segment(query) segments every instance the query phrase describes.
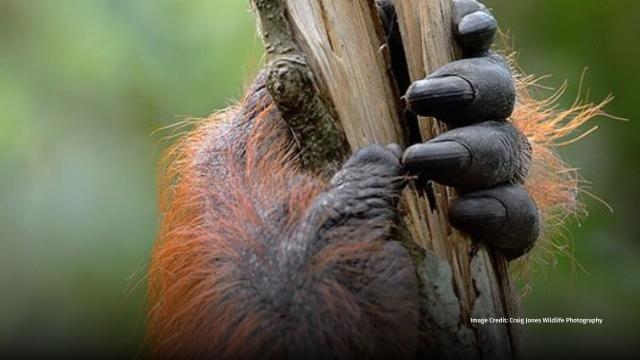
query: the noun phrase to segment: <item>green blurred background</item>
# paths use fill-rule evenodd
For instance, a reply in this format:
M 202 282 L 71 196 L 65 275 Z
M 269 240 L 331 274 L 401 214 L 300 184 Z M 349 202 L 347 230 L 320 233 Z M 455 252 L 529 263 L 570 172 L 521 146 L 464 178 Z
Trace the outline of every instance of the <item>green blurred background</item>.
M 138 351 L 144 323 L 144 271 L 158 223 L 155 194 L 157 158 L 168 142 L 153 131 L 178 121 L 184 116 L 203 116 L 234 101 L 261 65 L 262 51 L 247 0 L 56 0 L 0 0 L 0 349 L 30 349 L 49 353 L 75 349 L 134 356 Z M 638 338 L 637 326 L 640 319 L 640 228 L 636 220 L 640 194 L 636 188 L 640 181 L 640 130 L 636 123 L 599 119 L 600 132 L 562 151 L 564 156 L 592 182 L 591 190 L 614 207 L 614 215 L 594 200 L 585 197 L 591 216 L 569 226 L 576 257 L 589 273 L 578 271 L 567 258 L 537 271 L 532 294 L 524 300 L 524 314 L 531 317 L 548 316 L 604 317 L 604 326 L 525 326 L 526 350 L 582 345 L 584 350 L 604 344 L 631 347 Z M 531 74 L 555 74 L 546 84 L 558 86 L 566 77 L 572 85 L 564 98 L 564 104 L 572 103 L 583 67 L 590 67 L 585 82 L 594 101 L 613 93 L 617 96 L 607 111 L 633 119 L 640 115 L 637 97 L 640 23 L 640 1 L 563 0 L 488 0 L 504 29 L 510 29 L 520 52 L 520 65 Z

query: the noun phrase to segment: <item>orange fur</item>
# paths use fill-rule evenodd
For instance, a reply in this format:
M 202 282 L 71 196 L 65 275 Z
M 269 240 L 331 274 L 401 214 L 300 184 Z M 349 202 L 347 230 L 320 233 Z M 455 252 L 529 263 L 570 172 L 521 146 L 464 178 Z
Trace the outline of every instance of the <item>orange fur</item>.
M 159 238 L 154 248 L 149 273 L 149 311 L 147 327 L 147 342 L 154 357 L 181 358 L 267 358 L 288 353 L 290 346 L 300 339 L 310 339 L 329 348 L 340 358 L 350 358 L 356 354 L 379 352 L 380 339 L 387 339 L 383 349 L 399 354 L 411 351 L 411 319 L 417 329 L 417 306 L 401 297 L 406 291 L 383 292 L 391 285 L 375 280 L 376 276 L 387 269 L 402 276 L 398 286 L 412 278 L 411 267 L 407 256 L 402 268 L 411 272 L 399 271 L 398 256 L 389 256 L 385 236 L 392 224 L 363 222 L 333 235 L 345 241 L 330 242 L 313 252 L 302 267 L 303 283 L 298 289 L 290 284 L 284 289 L 274 285 L 274 291 L 293 291 L 282 296 L 294 306 L 301 307 L 296 298 L 302 298 L 302 314 L 274 309 L 270 297 L 252 286 L 255 281 L 243 266 L 254 260 L 265 264 L 264 271 L 270 271 L 269 250 L 288 243 L 288 234 L 310 227 L 311 234 L 317 234 L 324 218 L 310 216 L 311 205 L 325 186 L 324 182 L 301 171 L 295 164 L 284 123 L 265 92 L 254 88 L 240 105 L 202 120 L 195 128 L 166 152 L 160 174 L 160 206 L 162 221 Z M 366 283 L 362 291 L 354 291 L 351 286 L 359 286 L 359 282 L 345 283 L 336 273 L 358 277 Z M 369 281 L 361 265 L 380 264 Z M 278 211 L 285 207 L 284 218 L 270 216 L 269 211 Z M 284 257 L 296 260 L 296 248 Z M 414 289 L 416 284 L 409 284 L 405 288 Z M 318 219 L 320 225 L 308 219 Z
M 532 146 L 532 160 L 529 173 L 525 180 L 525 185 L 538 207 L 542 218 L 543 228 L 543 235 L 529 255 L 518 262 L 518 272 L 525 273 L 529 270 L 526 264 L 528 259 L 544 263 L 553 261 L 557 253 L 569 255 L 568 246 L 559 233 L 569 218 L 586 214 L 586 210 L 578 197 L 581 191 L 581 179 L 577 169 L 570 167 L 557 154 L 557 149 L 577 141 L 593 132 L 597 126 L 585 131 L 581 130 L 585 124 L 596 116 L 605 115 L 602 108 L 612 99 L 608 98 L 597 104 L 583 104 L 577 101 L 567 110 L 557 110 L 557 101 L 567 87 L 563 86 L 552 96 L 544 100 L 537 100 L 532 93 L 536 88 L 538 80 L 530 76 L 517 75 L 517 103 L 511 121 L 528 139 Z
M 229 262 L 215 260 L 232 257 L 238 262 L 242 260 L 237 248 L 231 241 L 244 242 L 257 249 L 264 245 L 256 243 L 255 235 L 247 231 L 253 227 L 269 227 L 259 223 L 264 220 L 256 208 L 256 203 L 289 203 L 291 216 L 301 216 L 323 185 L 317 181 L 309 179 L 292 193 L 288 191 L 290 178 L 302 175 L 295 166 L 288 152 L 286 138 L 273 127 L 273 104 L 260 104 L 260 113 L 256 116 L 252 130 L 245 143 L 220 147 L 216 140 L 225 132 L 232 138 L 234 130 L 223 129 L 231 123 L 235 126 L 249 126 L 242 117 L 242 107 L 235 107 L 202 120 L 196 128 L 167 151 L 162 163 L 160 191 L 160 206 L 162 221 L 159 239 L 154 250 L 149 273 L 149 298 L 151 306 L 148 322 L 148 339 L 155 355 L 162 357 L 177 357 L 203 350 L 202 343 L 213 349 L 224 347 L 229 354 L 242 354 L 250 331 L 264 325 L 258 323 L 258 313 L 243 319 L 244 324 L 234 327 L 236 333 L 224 333 L 230 329 L 213 326 L 203 329 L 199 317 L 215 316 L 217 323 L 230 323 L 243 309 L 230 306 L 218 309 L 209 308 L 231 291 L 237 279 L 230 277 Z M 249 155 L 244 162 L 237 162 L 236 155 L 245 151 Z M 245 306 L 241 293 L 234 303 L 239 307 Z M 266 151 L 258 150 L 267 140 L 271 145 Z M 257 175 L 261 181 L 253 187 L 246 183 L 255 180 Z M 209 161 L 220 161 L 221 166 L 211 165 Z M 292 217 L 288 221 L 292 224 L 298 220 Z M 251 157 L 260 153 L 262 158 Z M 271 136 L 276 139 L 264 139 Z

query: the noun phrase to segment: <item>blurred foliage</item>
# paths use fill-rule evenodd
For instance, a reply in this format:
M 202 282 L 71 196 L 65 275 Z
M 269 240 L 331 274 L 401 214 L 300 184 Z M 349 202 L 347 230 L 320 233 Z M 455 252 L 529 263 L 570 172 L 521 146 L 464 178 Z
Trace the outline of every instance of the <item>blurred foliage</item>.
M 157 157 L 165 143 L 163 133 L 152 137 L 152 131 L 177 122 L 183 115 L 204 116 L 241 96 L 243 86 L 260 65 L 261 45 L 255 35 L 254 21 L 246 1 L 174 0 L 135 0 L 75 1 L 1 0 L 0 5 L 0 197 L 3 205 L 0 209 L 0 279 L 3 283 L 0 302 L 0 349 L 6 346 L 64 350 L 68 347 L 130 352 L 137 349 L 144 322 L 143 301 L 144 293 L 143 274 L 158 223 L 155 194 Z
M 153 131 L 176 122 L 183 116 L 203 116 L 236 100 L 261 63 L 262 51 L 247 1 L 199 0 L 96 0 L 90 1 L 0 0 L 0 244 L 0 349 L 28 347 L 46 352 L 73 349 L 97 349 L 131 355 L 137 353 L 144 323 L 144 271 L 158 223 L 155 195 L 155 177 L 157 157 L 167 142 Z M 640 312 L 640 229 L 635 221 L 640 200 L 640 147 L 636 144 L 640 134 L 637 124 L 600 119 L 601 131 L 562 152 L 592 182 L 591 191 L 615 207 L 614 215 L 592 198 L 585 197 L 592 215 L 567 229 L 574 243 L 575 257 L 589 272 L 584 274 L 565 258 L 538 270 L 532 294 L 523 302 L 526 316 L 564 316 L 605 317 L 604 327 L 525 327 L 526 349 L 561 346 L 584 338 L 631 346 Z M 504 29 L 512 29 L 520 55 L 520 63 L 528 73 L 556 75 L 545 83 L 558 86 L 566 77 L 573 86 L 564 99 L 571 104 L 584 66 L 590 67 L 586 80 L 592 100 L 600 100 L 611 92 L 618 96 L 608 109 L 611 113 L 631 118 L 639 113 L 634 94 L 640 79 L 636 66 L 640 50 L 634 43 L 639 32 L 640 2 L 619 0 L 606 3 L 596 0 L 517 1 L 489 0 Z
M 604 326 L 525 326 L 525 349 L 532 351 L 547 348 L 580 348 L 584 353 L 614 346 L 629 349 L 638 349 L 636 330 L 640 315 L 640 228 L 637 221 L 640 197 L 637 187 L 640 182 L 640 128 L 637 122 L 640 118 L 640 111 L 635 94 L 640 83 L 640 73 L 636 68 L 640 49 L 633 44 L 640 31 L 639 13 L 640 2 L 631 0 L 602 1 L 596 0 L 558 0 L 554 1 L 528 0 L 491 0 L 485 2 L 494 9 L 502 28 L 510 31 L 519 54 L 519 63 L 525 71 L 538 75 L 553 74 L 552 78 L 542 83 L 557 87 L 566 79 L 570 85 L 564 97 L 564 106 L 570 105 L 577 95 L 582 71 L 587 68 L 582 94 L 592 101 L 599 101 L 612 93 L 616 99 L 605 109 L 611 114 L 631 119 L 628 123 L 604 118 L 593 121 L 600 128 L 596 133 L 561 150 L 562 156 L 588 180 L 587 190 L 608 203 L 614 210 L 613 214 L 597 200 L 583 193 L 582 198 L 588 206 L 589 216 L 568 226 L 565 232 L 572 244 L 575 260 L 587 270 L 585 274 L 570 258 L 559 258 L 557 264 L 539 267 L 532 294 L 524 300 L 524 314 L 531 317 L 549 316 L 604 317 Z

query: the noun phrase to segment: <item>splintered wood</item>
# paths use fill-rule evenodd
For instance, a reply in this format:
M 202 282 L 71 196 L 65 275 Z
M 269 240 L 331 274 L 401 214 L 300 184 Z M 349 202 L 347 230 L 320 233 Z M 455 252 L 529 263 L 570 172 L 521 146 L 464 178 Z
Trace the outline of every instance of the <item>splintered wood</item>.
M 315 89 L 339 124 L 352 150 L 374 143 L 384 144 L 393 143 L 408 145 L 400 97 L 392 77 L 389 51 L 374 0 L 255 0 L 262 23 L 262 33 L 268 48 L 267 61 L 276 61 L 279 56 L 301 55 L 312 74 Z M 422 284 L 427 316 L 433 336 L 442 340 L 441 344 L 455 347 L 447 350 L 450 356 L 468 355 L 480 357 L 511 358 L 518 354 L 518 335 L 510 326 L 475 327 L 469 323 L 472 317 L 508 317 L 517 315 L 517 296 L 510 283 L 505 258 L 482 249 L 471 257 L 471 241 L 451 227 L 447 219 L 447 210 L 455 195 L 451 189 L 436 184 L 419 191 L 412 185 L 405 191 L 402 201 L 407 229 L 413 242 L 421 249 L 414 254 Z M 452 31 L 452 0 L 397 0 L 395 2 L 412 81 L 418 80 L 457 57 Z M 444 131 L 444 126 L 435 120 L 423 118 L 419 120 L 422 139 L 427 140 Z M 279 22 L 273 18 L 286 19 Z

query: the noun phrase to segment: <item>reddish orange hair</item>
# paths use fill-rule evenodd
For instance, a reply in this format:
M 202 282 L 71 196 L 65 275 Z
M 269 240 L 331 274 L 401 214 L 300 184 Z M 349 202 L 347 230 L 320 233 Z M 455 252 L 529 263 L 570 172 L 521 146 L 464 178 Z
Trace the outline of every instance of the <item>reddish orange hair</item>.
M 557 149 L 579 140 L 595 131 L 597 126 L 584 131 L 584 125 L 595 117 L 606 115 L 602 109 L 612 100 L 608 97 L 600 103 L 582 103 L 578 100 L 568 109 L 558 109 L 558 100 L 567 88 L 565 84 L 549 98 L 538 101 L 534 96 L 535 90 L 540 88 L 537 84 L 539 80 L 532 76 L 517 75 L 517 102 L 511 121 L 528 139 L 532 146 L 532 160 L 529 173 L 525 180 L 525 185 L 538 207 L 541 215 L 543 227 L 543 235 L 534 248 L 527 256 L 516 262 L 517 272 L 523 275 L 530 276 L 529 260 L 546 264 L 554 260 L 558 254 L 572 256 L 562 233 L 565 223 L 573 217 L 579 217 L 586 214 L 586 210 L 579 198 L 583 181 L 577 170 L 569 165 L 558 156 Z
M 288 139 L 288 130 L 263 87 L 254 86 L 240 105 L 200 121 L 195 128 L 167 151 L 161 168 L 160 201 L 162 224 L 149 269 L 149 305 L 147 342 L 154 357 L 182 358 L 268 358 L 283 354 L 298 354 L 292 347 L 318 349 L 343 358 L 379 351 L 381 346 L 395 355 L 411 352 L 411 344 L 416 337 L 406 333 L 417 328 L 417 297 L 407 300 L 416 287 L 408 255 L 381 253 L 390 249 L 383 234 L 388 234 L 391 223 L 367 223 L 338 230 L 333 236 L 349 240 L 323 243 L 322 247 L 305 254 L 303 267 L 292 267 L 291 271 L 303 271 L 302 291 L 289 283 L 283 291 L 296 290 L 282 296 L 289 302 L 303 306 L 302 321 L 296 322 L 283 317 L 298 315 L 292 310 L 274 311 L 274 297 L 269 287 L 258 290 L 254 284 L 286 282 L 290 274 L 283 275 L 272 250 L 285 247 L 288 255 L 284 262 L 296 260 L 299 243 L 292 242 L 293 250 L 287 248 L 290 234 L 300 234 L 300 226 L 316 235 L 322 230 L 312 220 L 311 205 L 326 185 L 322 180 L 303 172 L 297 167 Z M 400 277 L 395 286 L 404 286 L 397 291 L 383 292 L 393 286 L 368 279 L 361 265 L 366 264 L 377 275 L 389 271 Z M 277 279 L 268 279 L 268 274 L 257 273 L 249 266 L 254 261 L 261 264 L 260 271 L 275 271 Z M 331 273 L 343 272 L 359 279 L 347 284 Z M 366 283 L 366 289 L 355 291 L 361 281 Z M 276 283 L 274 292 L 283 290 Z
M 242 294 L 234 294 L 240 298 L 217 309 L 211 309 L 211 305 L 222 302 L 219 297 L 229 296 L 235 279 L 229 276 L 234 270 L 227 268 L 228 262 L 215 259 L 235 257 L 237 262 L 244 260 L 233 242 L 254 243 L 257 236 L 248 232 L 253 228 L 267 228 L 255 202 L 289 204 L 289 222 L 295 223 L 324 184 L 302 174 L 295 166 L 288 149 L 284 131 L 274 119 L 277 114 L 272 103 L 248 98 L 239 105 L 215 114 L 199 122 L 193 131 L 179 140 L 166 153 L 162 161 L 160 191 L 160 207 L 162 222 L 159 238 L 154 249 L 149 272 L 149 298 L 151 306 L 148 321 L 148 339 L 155 355 L 162 357 L 180 357 L 210 349 L 224 349 L 229 354 L 239 355 L 243 353 L 250 331 L 264 325 L 258 323 L 258 314 L 249 314 L 239 326 L 225 328 L 210 326 L 203 330 L 199 317 L 212 316 L 217 323 L 231 323 L 237 313 L 244 312 Z M 300 177 L 305 178 L 294 192 L 287 191 L 292 180 Z M 235 132 L 250 131 L 246 137 Z M 259 249 L 263 244 L 253 243 L 254 249 Z M 261 181 L 248 186 L 258 176 Z

